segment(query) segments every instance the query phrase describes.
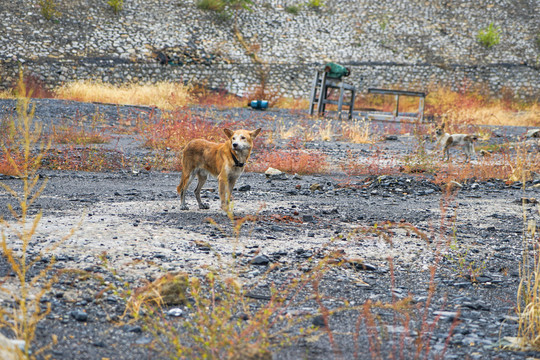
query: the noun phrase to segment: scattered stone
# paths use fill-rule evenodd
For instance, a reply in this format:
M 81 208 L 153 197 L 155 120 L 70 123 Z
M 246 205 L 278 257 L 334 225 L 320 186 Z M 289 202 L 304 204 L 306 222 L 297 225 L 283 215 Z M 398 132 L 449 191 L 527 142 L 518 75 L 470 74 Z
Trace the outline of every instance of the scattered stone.
M 270 259 L 265 255 L 257 255 L 251 262 L 252 265 L 258 265 L 262 266 L 267 265 L 270 263 Z
M 318 316 L 313 317 L 312 324 L 315 326 L 319 327 L 323 327 L 327 326 L 325 324 L 324 317 L 322 315 L 318 315 Z
M 149 336 L 141 336 L 134 342 L 138 345 L 145 345 L 150 344 L 153 340 L 153 338 Z
M 434 311 L 434 315 L 436 316 L 440 316 L 441 319 L 444 320 L 451 322 L 455 320 L 458 316 L 458 314 L 457 312 L 447 311 Z
M 0 359 L 5 360 L 22 360 L 25 358 L 18 351 L 24 351 L 25 343 L 23 340 L 15 340 L 9 339 L 0 333 Z
M 88 315 L 85 311 L 81 310 L 75 310 L 70 313 L 70 315 L 76 320 L 82 322 L 86 322 L 88 319 Z
M 349 259 L 348 262 L 355 267 L 356 270 L 362 271 L 377 271 L 378 269 L 376 266 L 371 264 L 367 263 L 360 259 Z
M 390 141 L 396 141 L 398 140 L 398 136 L 394 135 L 387 135 L 385 138 L 385 140 Z
M 310 185 L 310 190 L 313 192 L 318 190 L 319 191 L 323 191 L 323 187 L 322 185 L 318 183 L 313 183 L 315 184 Z
M 528 138 L 539 138 L 540 136 L 540 129 L 531 129 L 527 131 L 526 136 Z
M 142 333 L 142 329 L 141 326 L 135 325 L 127 325 L 123 328 L 125 332 L 140 333 Z
M 302 217 L 302 221 L 305 222 L 314 222 L 314 218 L 313 215 L 303 215 Z
M 180 308 L 173 308 L 168 310 L 167 315 L 173 317 L 178 317 L 182 316 L 183 312 Z
M 279 170 L 274 168 L 269 167 L 265 172 L 266 177 L 271 180 L 286 180 L 288 179 L 286 174 Z
M 248 184 L 242 186 L 237 190 L 240 192 L 245 192 L 251 190 L 251 186 Z
M 489 311 L 491 310 L 489 306 L 485 305 L 480 302 L 469 302 L 467 301 L 460 304 L 464 307 L 470 308 L 470 309 L 474 310 Z

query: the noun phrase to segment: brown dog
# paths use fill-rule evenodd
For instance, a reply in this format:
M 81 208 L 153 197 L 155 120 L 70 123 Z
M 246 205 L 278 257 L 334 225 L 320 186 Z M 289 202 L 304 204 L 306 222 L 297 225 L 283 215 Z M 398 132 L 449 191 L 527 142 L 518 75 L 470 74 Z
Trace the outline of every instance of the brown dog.
M 185 203 L 185 193 L 194 176 L 197 175 L 198 179 L 198 183 L 194 193 L 200 209 L 208 209 L 209 205 L 201 202 L 200 192 L 209 174 L 217 178 L 219 185 L 219 193 L 221 201 L 221 208 L 225 211 L 229 211 L 232 190 L 237 180 L 243 172 L 245 164 L 250 156 L 253 145 L 253 141 L 260 132 L 260 128 L 253 131 L 243 130 L 232 131 L 226 128 L 223 130 L 229 139 L 223 143 L 216 143 L 200 139 L 196 139 L 189 142 L 186 146 L 183 152 L 182 167 L 182 178 L 177 190 L 181 198 L 181 210 L 187 210 L 188 208 Z

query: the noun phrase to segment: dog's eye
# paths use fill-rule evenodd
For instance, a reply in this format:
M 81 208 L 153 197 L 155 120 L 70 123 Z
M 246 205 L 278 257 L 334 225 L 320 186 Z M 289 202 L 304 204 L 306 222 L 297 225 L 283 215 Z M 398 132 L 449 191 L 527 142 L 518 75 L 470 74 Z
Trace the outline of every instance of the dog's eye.
M 244 140 L 246 139 L 245 136 L 241 136 L 241 139 Z

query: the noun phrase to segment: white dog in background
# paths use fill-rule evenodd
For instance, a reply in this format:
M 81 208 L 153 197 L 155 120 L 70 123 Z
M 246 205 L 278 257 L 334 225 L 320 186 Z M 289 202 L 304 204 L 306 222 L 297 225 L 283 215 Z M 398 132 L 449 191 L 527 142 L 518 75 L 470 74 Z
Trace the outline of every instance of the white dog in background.
M 437 128 L 436 132 L 437 138 L 437 143 L 442 145 L 443 149 L 443 160 L 450 160 L 450 155 L 449 150 L 451 147 L 458 146 L 462 148 L 464 152 L 466 157 L 465 162 L 469 162 L 472 155 L 475 154 L 474 141 L 478 139 L 476 135 L 460 134 L 449 134 L 444 131 L 444 128 Z

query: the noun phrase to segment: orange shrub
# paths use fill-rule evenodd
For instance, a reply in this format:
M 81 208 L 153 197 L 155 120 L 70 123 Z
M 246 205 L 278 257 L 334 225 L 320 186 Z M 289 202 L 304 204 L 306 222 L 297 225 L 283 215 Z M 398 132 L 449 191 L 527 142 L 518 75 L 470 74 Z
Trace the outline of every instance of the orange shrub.
M 317 151 L 311 151 L 300 149 L 293 149 L 281 150 L 273 149 L 271 150 L 263 150 L 254 155 L 248 167 L 248 171 L 257 172 L 263 172 L 270 167 L 292 174 L 316 174 L 327 173 L 329 170 L 329 165 L 327 161 L 327 157 L 324 153 Z
M 0 154 L 0 174 L 14 176 L 18 175 L 18 174 L 15 168 L 10 162 L 8 159 L 7 155 L 5 153 L 1 153 L 3 154 Z
M 150 148 L 159 149 L 169 148 L 173 150 L 180 150 L 190 141 L 194 139 L 201 138 L 211 141 L 222 142 L 225 138 L 223 128 L 227 127 L 233 129 L 240 127 L 243 123 L 239 121 L 224 121 L 217 123 L 207 120 L 202 116 L 193 114 L 189 110 L 185 111 L 176 111 L 167 116 L 167 114 L 163 115 L 161 119 L 156 120 L 149 123 L 140 125 L 139 135 L 142 139 L 145 146 Z

